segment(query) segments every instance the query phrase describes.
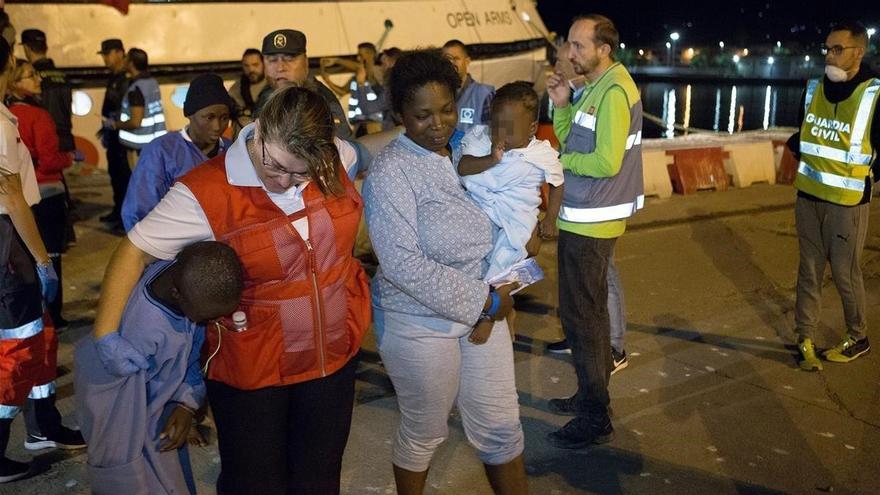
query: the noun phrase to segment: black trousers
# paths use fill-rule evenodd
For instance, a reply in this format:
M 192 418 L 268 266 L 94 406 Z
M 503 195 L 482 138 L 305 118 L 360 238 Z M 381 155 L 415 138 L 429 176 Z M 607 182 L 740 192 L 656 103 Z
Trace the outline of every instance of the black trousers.
M 579 415 L 599 421 L 607 421 L 609 401 L 608 383 L 612 366 L 608 304 L 607 272 L 616 239 L 600 239 L 583 236 L 560 230 L 558 244 L 559 310 L 563 331 L 570 346 L 578 384 L 575 402 Z
M 120 143 L 118 136 L 118 132 L 109 132 L 104 140 L 108 165 L 108 172 L 110 176 L 112 192 L 113 192 L 113 209 L 111 214 L 120 218 L 122 205 L 126 194 L 128 185 L 131 177 L 131 168 L 128 159 L 127 152 L 127 148 Z
M 62 262 L 61 253 L 66 249 L 67 223 L 68 208 L 65 194 L 58 194 L 44 199 L 32 207 L 33 212 L 39 231 L 59 279 L 59 285 L 57 297 L 53 302 L 48 304 L 49 314 L 56 325 L 63 321 L 61 314 L 63 303 Z
M 354 397 L 354 381 L 357 359 L 353 359 L 341 369 L 327 377 L 297 384 L 253 390 L 240 390 L 216 381 L 207 381 L 208 395 L 218 432 L 221 472 L 217 485 L 217 493 L 223 495 L 255 494 L 268 495 L 326 495 L 339 493 L 341 464 L 350 429 Z

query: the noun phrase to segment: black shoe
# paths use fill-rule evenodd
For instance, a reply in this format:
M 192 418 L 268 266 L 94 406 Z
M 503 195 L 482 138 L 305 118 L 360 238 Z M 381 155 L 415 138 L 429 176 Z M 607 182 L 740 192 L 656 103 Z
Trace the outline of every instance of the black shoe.
M 40 450 L 48 448 L 57 448 L 65 450 L 73 450 L 85 448 L 86 444 L 80 431 L 61 426 L 57 434 L 50 436 L 38 436 L 30 433 L 25 441 L 24 446 L 27 450 Z
M 30 472 L 30 464 L 18 462 L 4 457 L 0 457 L 0 484 L 14 481 L 26 477 Z
M 58 318 L 51 318 L 54 325 L 56 332 L 60 332 L 67 329 L 71 323 L 62 317 L 59 316 Z
M 568 344 L 566 339 L 557 342 L 551 343 L 546 346 L 547 351 L 551 353 L 560 354 L 571 354 L 571 350 Z
M 625 349 L 619 352 L 612 347 L 613 368 L 610 374 L 612 375 L 623 369 L 627 367 L 628 365 L 627 355 Z
M 121 220 L 108 224 L 108 229 L 111 234 L 118 236 L 125 236 L 126 232 L 123 224 Z
M 121 216 L 117 213 L 111 212 L 107 214 L 99 217 L 99 221 L 106 223 L 112 223 L 121 222 Z
M 557 415 L 570 416 L 576 416 L 575 396 L 564 398 L 556 398 L 548 400 L 548 407 L 549 411 Z
M 604 420 L 597 421 L 584 417 L 575 417 L 564 426 L 558 430 L 548 434 L 548 439 L 556 448 L 571 449 L 581 449 L 594 444 L 602 444 L 610 442 L 614 437 L 614 431 L 610 419 L 606 417 Z

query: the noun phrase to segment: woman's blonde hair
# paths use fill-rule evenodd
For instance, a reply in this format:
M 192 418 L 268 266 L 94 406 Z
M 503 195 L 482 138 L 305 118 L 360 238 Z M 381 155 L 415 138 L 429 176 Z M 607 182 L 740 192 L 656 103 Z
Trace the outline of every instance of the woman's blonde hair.
M 320 95 L 307 89 L 291 86 L 275 91 L 263 107 L 258 118 L 261 137 L 265 143 L 272 143 L 282 147 L 288 152 L 307 162 L 309 174 L 324 195 L 341 195 L 345 192 L 339 177 L 341 162 L 338 150 L 334 141 L 335 127 L 332 115 L 328 105 Z

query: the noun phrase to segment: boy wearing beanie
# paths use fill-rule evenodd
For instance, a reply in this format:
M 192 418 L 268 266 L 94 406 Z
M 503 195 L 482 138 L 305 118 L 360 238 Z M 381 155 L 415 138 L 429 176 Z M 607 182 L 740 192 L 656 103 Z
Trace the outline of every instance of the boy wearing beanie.
M 154 140 L 144 147 L 132 175 L 122 208 L 122 220 L 126 232 L 151 211 L 172 186 L 176 179 L 203 162 L 225 151 L 232 142 L 221 136 L 228 126 L 233 103 L 220 77 L 215 74 L 202 74 L 193 79 L 187 92 L 184 104 L 184 114 L 190 123 L 179 132 L 169 133 Z

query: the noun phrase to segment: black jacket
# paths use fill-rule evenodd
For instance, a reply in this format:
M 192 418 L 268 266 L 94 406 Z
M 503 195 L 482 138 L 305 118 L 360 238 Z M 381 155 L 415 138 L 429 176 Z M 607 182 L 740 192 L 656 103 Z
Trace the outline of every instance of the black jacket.
M 336 129 L 336 136 L 344 140 L 352 140 L 354 137 L 346 115 L 334 93 L 311 75 L 310 75 L 303 87 L 315 92 L 322 97 L 329 106 L 334 122 Z M 262 108 L 268 100 L 274 90 L 268 83 L 259 96 L 253 111 L 253 119 L 257 118 Z
M 107 118 L 118 119 L 120 118 L 122 102 L 127 92 L 129 83 L 125 71 L 111 74 L 108 80 L 105 94 L 102 106 L 102 116 Z
M 72 89 L 64 73 L 56 69 L 52 59 L 45 58 L 34 62 L 33 67 L 42 79 L 41 86 L 42 94 L 40 100 L 41 106 L 49 112 L 55 124 L 59 142 L 59 149 L 64 152 L 73 151 L 75 147 L 72 132 L 71 110 L 72 102 Z
M 871 78 L 878 77 L 876 73 L 867 65 L 863 63 L 860 67 L 859 72 L 850 80 L 842 82 L 834 82 L 823 75 L 824 96 L 830 103 L 839 103 L 849 98 L 858 85 Z M 880 181 L 880 112 L 875 106 L 871 128 L 870 141 L 875 153 L 875 158 L 871 166 L 874 182 Z M 800 159 L 799 149 L 800 145 L 800 128 L 803 123 L 805 111 L 804 107 L 806 96 L 805 90 L 800 100 L 798 118 L 798 131 L 787 140 L 787 145 L 797 159 Z M 871 180 L 866 180 L 865 194 L 860 204 L 869 203 L 871 192 Z M 810 199 L 822 201 L 820 199 L 799 191 L 797 195 Z

